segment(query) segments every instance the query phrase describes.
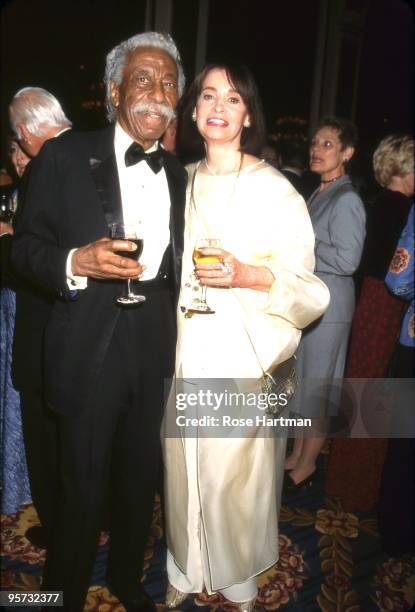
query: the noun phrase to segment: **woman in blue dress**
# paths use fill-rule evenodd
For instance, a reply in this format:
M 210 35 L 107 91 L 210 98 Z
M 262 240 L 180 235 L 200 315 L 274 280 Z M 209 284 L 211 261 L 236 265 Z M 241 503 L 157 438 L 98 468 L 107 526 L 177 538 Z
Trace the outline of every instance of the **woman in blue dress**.
M 0 234 L 2 261 L 0 295 L 0 429 L 1 446 L 0 451 L 0 479 L 2 491 L 1 512 L 5 514 L 15 514 L 22 504 L 31 500 L 23 437 L 19 394 L 13 386 L 11 377 L 12 353 L 16 300 L 14 288 L 14 282 L 7 265 L 8 251 L 13 230 L 11 222 L 1 221 L 0 226 Z M 26 156 L 16 141 L 12 140 L 10 144 L 10 158 L 18 178 L 21 177 L 30 158 Z M 16 204 L 16 190 L 12 191 L 9 198 Z

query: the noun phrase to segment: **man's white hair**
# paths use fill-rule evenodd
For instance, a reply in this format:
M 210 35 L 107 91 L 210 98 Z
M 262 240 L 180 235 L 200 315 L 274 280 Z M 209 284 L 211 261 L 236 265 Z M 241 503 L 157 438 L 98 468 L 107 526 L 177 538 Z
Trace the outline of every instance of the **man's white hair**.
M 9 107 L 9 114 L 11 126 L 18 139 L 22 137 L 18 125 L 23 124 L 30 133 L 36 136 L 44 136 L 52 128 L 60 128 L 69 127 L 73 124 L 66 116 L 58 100 L 49 92 L 43 88 L 35 87 L 26 87 L 21 89 L 14 95 Z
M 119 86 L 122 81 L 124 68 L 128 61 L 129 56 L 133 51 L 139 47 L 156 47 L 163 50 L 172 57 L 176 64 L 178 75 L 178 93 L 180 97 L 184 90 L 185 82 L 185 78 L 182 64 L 179 52 L 172 38 L 169 34 L 154 32 L 146 32 L 134 36 L 122 42 L 111 50 L 107 55 L 104 81 L 106 85 L 106 97 L 107 117 L 110 122 L 114 122 L 116 115 L 116 109 L 111 100 L 111 82 L 113 81 Z

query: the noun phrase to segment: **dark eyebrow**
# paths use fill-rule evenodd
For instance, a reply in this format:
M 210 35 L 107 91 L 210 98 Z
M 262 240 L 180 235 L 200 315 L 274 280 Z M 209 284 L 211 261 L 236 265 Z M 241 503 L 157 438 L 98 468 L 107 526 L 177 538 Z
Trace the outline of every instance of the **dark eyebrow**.
M 242 95 L 236 90 L 234 89 L 229 89 L 227 93 L 230 94 L 236 94 L 240 96 Z M 217 91 L 217 90 L 215 87 L 211 86 L 207 86 L 202 89 L 202 92 L 206 90 L 210 90 Z
M 151 70 L 145 67 L 140 66 L 138 67 L 132 71 L 132 74 L 143 74 L 143 73 L 147 74 L 152 71 Z
M 138 66 L 135 70 L 134 69 L 132 74 L 136 75 L 139 74 L 150 74 L 154 72 L 151 67 L 142 66 Z M 168 78 L 177 79 L 178 78 L 176 74 L 174 73 L 169 72 L 165 74 L 164 73 L 163 78 Z

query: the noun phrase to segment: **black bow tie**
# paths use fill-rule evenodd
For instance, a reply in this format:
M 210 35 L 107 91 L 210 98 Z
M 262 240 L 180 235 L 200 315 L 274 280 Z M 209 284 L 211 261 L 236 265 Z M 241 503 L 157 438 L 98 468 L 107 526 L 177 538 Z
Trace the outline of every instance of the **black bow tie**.
M 158 148 L 158 149 L 150 153 L 145 153 L 145 152 L 142 146 L 135 142 L 133 142 L 126 151 L 125 156 L 125 163 L 127 167 L 135 164 L 143 160 L 145 160 L 154 173 L 158 173 L 161 169 L 163 165 L 163 154 L 162 149 Z

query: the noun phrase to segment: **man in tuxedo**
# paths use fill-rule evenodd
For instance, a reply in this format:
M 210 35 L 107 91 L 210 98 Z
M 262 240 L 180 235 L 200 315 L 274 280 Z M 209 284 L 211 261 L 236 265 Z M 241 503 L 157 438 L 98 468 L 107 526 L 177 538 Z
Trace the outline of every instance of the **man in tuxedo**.
M 109 486 L 111 495 L 111 527 L 107 585 L 129 611 L 147 611 L 157 609 L 140 585 L 145 547 L 151 520 L 159 463 L 159 433 L 163 409 L 163 381 L 172 374 L 175 342 L 175 302 L 179 284 L 183 237 L 186 173 L 175 157 L 157 145 L 171 118 L 185 83 L 177 47 L 169 36 L 150 32 L 130 37 L 107 55 L 106 74 L 108 116 L 116 125 L 100 131 L 82 134 L 68 133 L 45 144 L 33 164 L 23 214 L 16 232 L 12 257 L 20 273 L 56 295 L 45 336 L 45 392 L 48 403 L 58 416 L 62 491 L 53 538 L 47 553 L 43 589 L 64 591 L 64 610 L 82 611 L 93 568 L 104 501 Z M 145 246 L 139 263 L 126 255 L 135 249 L 134 242 L 108 239 L 108 227 L 120 221 L 127 223 L 141 221 Z M 147 298 L 140 306 L 124 307 L 114 299 L 125 290 L 126 280 L 140 278 L 136 290 Z
M 318 185 L 315 185 L 315 181 L 307 175 L 305 173 L 307 166 L 307 150 L 305 144 L 294 140 L 284 140 L 278 143 L 279 167 L 280 172 L 290 181 L 293 186 L 303 197 L 306 201 L 311 194 Z
M 34 545 L 45 548 L 52 527 L 57 495 L 57 441 L 56 420 L 45 404 L 43 396 L 43 372 L 42 368 L 43 334 L 50 312 L 53 296 L 39 287 L 22 279 L 16 279 L 16 312 L 14 334 L 12 367 L 13 383 L 20 393 L 23 431 L 32 499 L 42 526 L 30 526 L 25 535 Z M 14 94 L 9 107 L 10 124 L 19 142 L 30 158 L 37 156 L 44 143 L 51 138 L 58 138 L 72 126 L 55 96 L 42 88 L 34 87 L 25 87 Z M 18 194 L 18 204 L 14 225 L 18 224 L 23 208 L 23 194 L 30 170 L 30 162 L 24 172 Z
M 36 87 L 26 87 L 19 90 L 13 97 L 9 107 L 9 115 L 12 128 L 21 146 L 29 157 L 36 157 L 46 140 L 56 137 L 71 127 L 72 123 L 66 116 L 61 105 L 54 95 L 42 88 Z

